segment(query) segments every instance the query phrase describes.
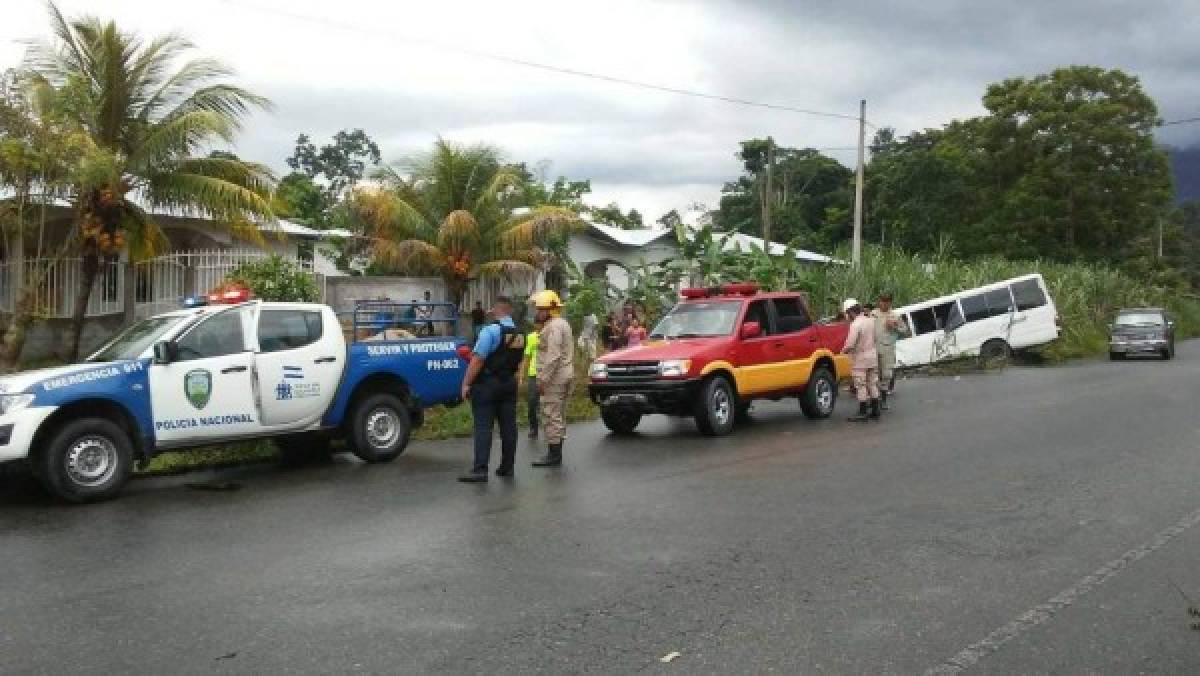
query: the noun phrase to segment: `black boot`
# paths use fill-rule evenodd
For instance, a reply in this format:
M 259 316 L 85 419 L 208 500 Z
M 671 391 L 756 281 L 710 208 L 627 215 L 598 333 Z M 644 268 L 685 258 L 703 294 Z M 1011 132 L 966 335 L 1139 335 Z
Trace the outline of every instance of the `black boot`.
M 880 408 L 884 411 L 890 410 L 888 403 L 888 391 L 884 390 L 886 391 L 881 391 L 880 404 Z
M 538 467 L 559 467 L 562 463 L 562 442 L 548 444 L 547 452 L 542 458 L 533 462 L 531 466 Z
M 859 402 L 859 410 L 857 415 L 849 417 L 847 420 L 853 422 L 864 422 L 868 421 L 868 406 L 867 402 Z
M 874 399 L 871 401 L 870 412 L 870 418 L 878 421 L 881 417 L 881 404 L 880 399 Z

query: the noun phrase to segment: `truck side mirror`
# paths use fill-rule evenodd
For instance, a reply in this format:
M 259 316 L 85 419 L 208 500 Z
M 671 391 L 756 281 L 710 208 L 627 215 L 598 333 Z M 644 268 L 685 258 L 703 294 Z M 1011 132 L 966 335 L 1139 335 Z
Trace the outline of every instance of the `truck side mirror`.
M 740 331 L 740 337 L 743 339 L 748 339 L 760 336 L 762 332 L 761 324 L 756 321 L 750 321 L 742 324 Z
M 154 361 L 155 364 L 169 364 L 178 359 L 178 347 L 176 343 L 172 341 L 159 341 L 153 345 Z

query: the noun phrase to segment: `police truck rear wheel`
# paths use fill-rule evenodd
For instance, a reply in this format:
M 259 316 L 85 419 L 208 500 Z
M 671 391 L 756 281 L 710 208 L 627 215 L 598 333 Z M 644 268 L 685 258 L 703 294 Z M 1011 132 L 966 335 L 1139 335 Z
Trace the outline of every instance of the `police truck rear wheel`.
M 132 445 L 125 431 L 114 422 L 101 418 L 85 418 L 67 423 L 51 436 L 43 452 L 33 461 L 38 465 L 35 475 L 51 494 L 66 501 L 80 503 L 111 499 L 119 493 L 132 474 Z
M 636 411 L 614 407 L 601 407 L 601 417 L 604 424 L 609 430 L 616 434 L 623 435 L 632 434 L 640 422 L 642 415 Z
M 349 439 L 354 454 L 362 460 L 369 463 L 389 462 L 399 456 L 405 449 L 411 432 L 411 419 L 408 408 L 400 398 L 392 394 L 378 393 L 366 397 L 357 403 L 351 415 Z
M 837 383 L 827 367 L 820 366 L 813 370 L 805 390 L 800 399 L 800 403 L 803 414 L 810 419 L 821 419 L 828 418 L 834 411 L 837 395 Z
M 723 377 L 718 376 L 707 381 L 701 389 L 701 396 L 696 405 L 694 415 L 698 429 L 706 436 L 722 436 L 730 433 L 734 425 L 736 414 L 736 398 L 728 381 Z

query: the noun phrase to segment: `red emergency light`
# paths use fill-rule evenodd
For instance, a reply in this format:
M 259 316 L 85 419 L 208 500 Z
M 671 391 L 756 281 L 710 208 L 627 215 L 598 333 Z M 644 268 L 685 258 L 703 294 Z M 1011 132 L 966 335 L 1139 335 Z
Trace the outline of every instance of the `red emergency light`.
M 713 287 L 707 288 L 699 287 L 685 288 L 681 290 L 681 296 L 686 299 L 693 299 L 704 298 L 722 295 L 733 295 L 752 296 L 759 292 L 759 287 L 756 283 L 750 282 L 743 282 L 739 283 L 732 283 L 726 284 L 720 287 Z
M 241 286 L 233 286 L 214 291 L 207 296 L 207 301 L 209 305 L 222 304 L 235 304 L 248 301 L 251 297 L 251 293 L 248 288 Z

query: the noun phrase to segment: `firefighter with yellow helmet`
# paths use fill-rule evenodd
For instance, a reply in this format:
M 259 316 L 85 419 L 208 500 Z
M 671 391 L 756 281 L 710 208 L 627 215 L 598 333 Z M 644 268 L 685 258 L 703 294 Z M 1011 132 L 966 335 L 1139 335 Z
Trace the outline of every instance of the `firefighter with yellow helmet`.
M 548 447 L 545 455 L 532 464 L 536 467 L 559 467 L 562 463 L 562 447 L 566 435 L 565 406 L 574 373 L 573 360 L 573 335 L 569 324 L 562 316 L 563 305 L 557 293 L 549 289 L 534 294 L 533 301 L 536 312 L 536 320 L 542 325 L 537 348 L 538 379 L 537 384 L 540 395 L 540 412 Z

